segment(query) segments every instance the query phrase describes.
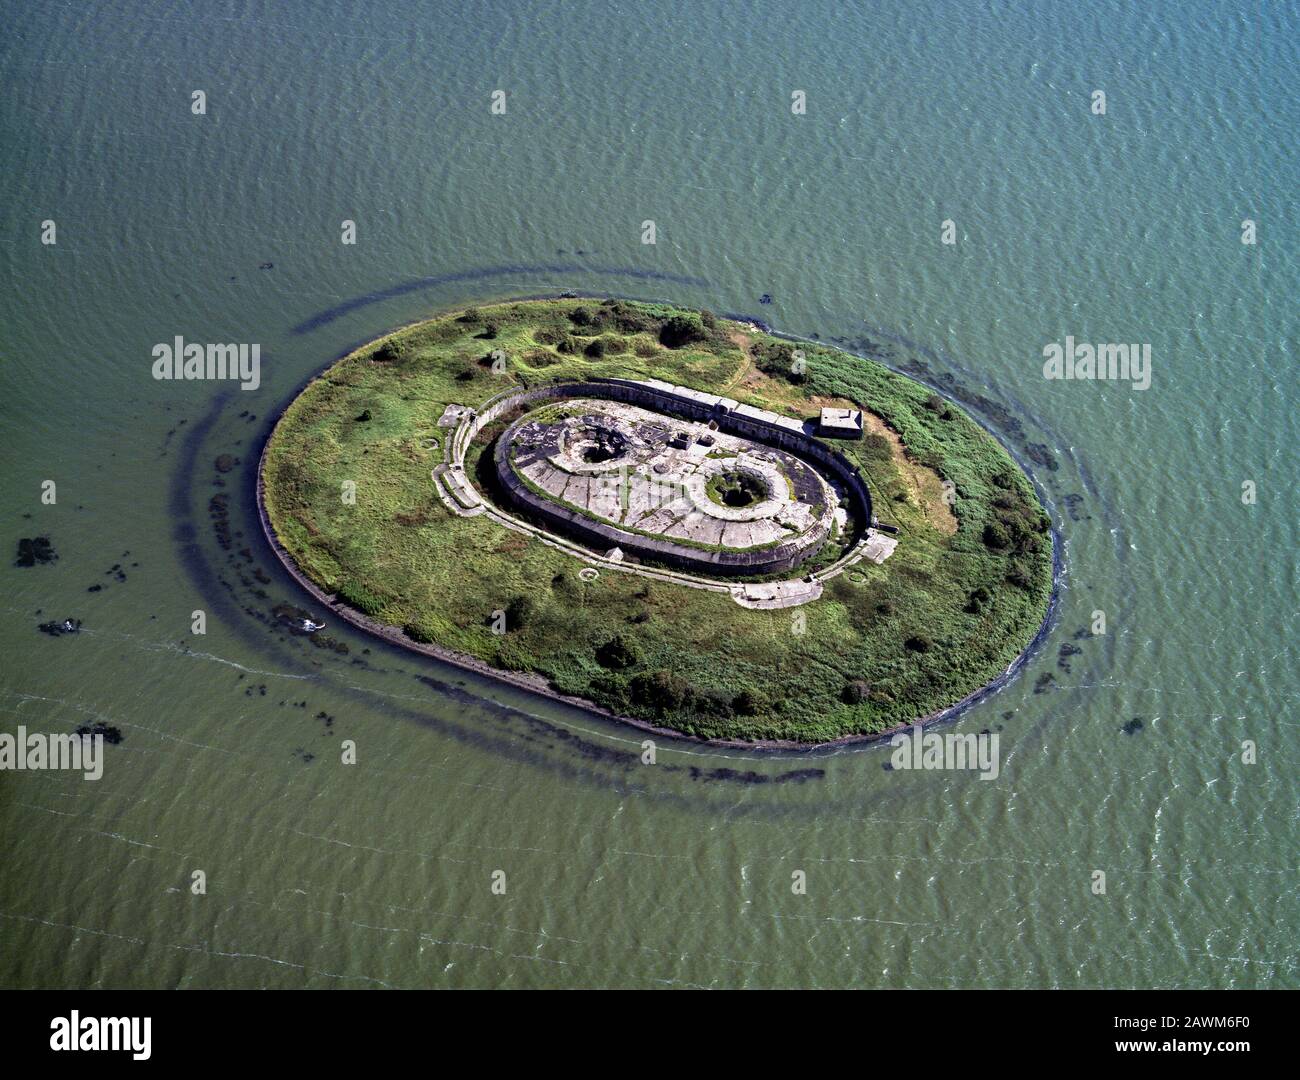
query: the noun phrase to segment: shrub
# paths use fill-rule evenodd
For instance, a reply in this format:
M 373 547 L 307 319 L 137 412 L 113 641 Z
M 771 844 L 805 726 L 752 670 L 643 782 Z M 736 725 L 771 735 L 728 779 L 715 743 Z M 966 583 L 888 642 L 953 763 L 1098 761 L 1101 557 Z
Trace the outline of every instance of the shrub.
M 738 693 L 732 700 L 732 707 L 737 714 L 744 716 L 754 716 L 763 710 L 763 699 L 751 689 L 747 688 Z
M 985 545 L 996 550 L 1005 550 L 1011 545 L 1011 538 L 1005 525 L 998 521 L 987 523 L 983 531 L 982 538 Z
M 789 344 L 781 342 L 755 344 L 753 353 L 756 365 L 760 371 L 771 376 L 784 379 L 792 384 L 799 385 L 807 382 L 807 372 L 796 372 L 794 349 Z
M 1012 561 L 1007 574 L 1007 580 L 1018 587 L 1028 590 L 1033 588 L 1034 584 L 1033 565 L 1019 559 Z
M 596 659 L 603 667 L 614 670 L 624 670 L 633 666 L 639 661 L 639 656 L 634 644 L 626 640 L 620 635 L 616 635 L 596 650 Z
M 656 332 L 659 328 L 661 320 L 651 313 L 636 305 L 623 301 L 607 301 L 603 306 L 607 315 L 618 329 L 625 333 Z
M 594 313 L 583 305 L 573 309 L 569 314 L 569 318 L 575 326 L 587 328 L 598 328 L 602 323 L 605 313 L 600 311 Z
M 845 684 L 841 694 L 841 700 L 847 704 L 859 704 L 868 700 L 871 692 L 871 687 L 869 683 L 863 680 L 854 680 Z
M 980 614 L 988 608 L 993 598 L 991 593 L 985 586 L 978 586 L 969 596 L 965 611 L 972 614 Z
M 584 350 L 585 355 L 592 358 L 599 359 L 605 357 L 607 350 L 607 342 L 602 338 L 595 338 L 588 343 Z
M 372 359 L 380 363 L 393 363 L 402 359 L 409 353 L 409 346 L 403 339 L 385 341 L 372 355 Z
M 921 653 L 925 653 L 929 651 L 933 648 L 933 642 L 928 636 L 922 635 L 912 635 L 907 638 L 904 643 L 906 649 L 913 652 Z
M 661 669 L 653 672 L 643 672 L 636 675 L 630 680 L 628 685 L 630 698 L 634 701 L 643 703 L 659 716 L 680 708 L 687 698 L 688 688 L 684 681 L 673 675 L 670 671 Z
M 657 354 L 658 350 L 653 342 L 641 340 L 634 343 L 633 350 L 636 355 L 643 358 L 648 358 L 653 357 Z
M 659 333 L 659 341 L 668 348 L 676 349 L 703 340 L 707 335 L 705 328 L 699 316 L 693 313 L 684 313 L 672 316 L 662 326 Z
M 512 598 L 505 608 L 507 632 L 519 629 L 527 625 L 535 613 L 535 605 L 531 598 L 525 595 L 519 595 Z
M 707 690 L 695 694 L 695 708 L 698 713 L 711 717 L 727 719 L 733 716 L 734 712 L 733 698 L 724 691 L 718 690 Z
M 463 323 L 478 323 L 481 319 L 481 312 L 476 307 L 470 307 L 465 310 L 458 320 Z

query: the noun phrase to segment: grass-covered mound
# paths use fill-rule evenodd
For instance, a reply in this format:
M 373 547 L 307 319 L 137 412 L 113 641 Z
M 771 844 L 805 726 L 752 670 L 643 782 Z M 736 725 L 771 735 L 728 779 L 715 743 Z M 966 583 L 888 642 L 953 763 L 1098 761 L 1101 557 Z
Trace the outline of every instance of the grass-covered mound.
M 615 712 L 707 738 L 815 742 L 880 731 L 942 710 L 994 679 L 1030 643 L 1045 613 L 1052 588 L 1049 522 L 1027 479 L 1000 444 L 955 405 L 880 364 L 816 344 L 796 345 L 710 314 L 626 301 L 551 300 L 501 304 L 439 317 L 375 341 L 333 365 L 292 402 L 271 437 L 264 459 L 265 508 L 279 540 L 309 579 L 375 620 L 503 669 L 541 674 L 560 692 L 585 698 Z M 900 528 L 898 549 L 882 566 L 863 561 L 829 582 L 822 599 L 795 609 L 747 610 L 721 594 L 606 570 L 592 583 L 579 579 L 580 560 L 483 517 L 459 518 L 438 500 L 430 474 L 452 429 L 436 425 L 447 403 L 475 406 L 512 385 L 594 375 L 663 379 L 794 416 L 808 417 L 823 405 L 857 405 L 867 412 L 863 440 L 833 443 L 858 464 L 871 489 L 877 518 Z M 487 427 L 465 458 L 469 474 L 505 422 Z M 506 611 L 507 634 L 493 633 L 494 611 Z M 354 505 L 340 496 L 345 480 L 356 484 Z

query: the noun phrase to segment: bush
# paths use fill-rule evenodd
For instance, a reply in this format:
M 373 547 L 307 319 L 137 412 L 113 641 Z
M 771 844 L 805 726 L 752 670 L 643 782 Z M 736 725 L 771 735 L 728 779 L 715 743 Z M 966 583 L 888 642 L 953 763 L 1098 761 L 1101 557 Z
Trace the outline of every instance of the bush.
M 654 357 L 658 351 L 654 343 L 644 340 L 636 342 L 633 347 L 634 354 L 642 358 L 647 358 Z
M 993 598 L 991 593 L 985 586 L 978 586 L 969 596 L 965 611 L 972 614 L 981 614 L 989 607 Z
M 807 371 L 796 373 L 794 350 L 789 344 L 778 342 L 756 344 L 753 349 L 755 364 L 761 372 L 770 376 L 784 379 L 792 384 L 799 385 L 807 382 Z
M 661 716 L 681 708 L 688 695 L 688 688 L 684 681 L 675 676 L 669 671 L 663 669 L 652 672 L 642 672 L 633 677 L 628 684 L 630 698 L 647 706 L 656 714 Z
M 481 319 L 481 312 L 476 307 L 470 307 L 465 310 L 457 321 L 464 323 L 478 323 Z
M 764 702 L 760 696 L 750 689 L 746 688 L 737 694 L 732 701 L 732 707 L 737 714 L 743 716 L 754 716 L 763 711 Z
M 636 305 L 623 301 L 607 301 L 603 306 L 607 316 L 621 332 L 629 333 L 656 332 L 659 328 L 661 320 L 651 313 Z
M 942 419 L 949 420 L 953 419 L 955 415 L 944 400 L 936 394 L 931 394 L 926 400 L 924 404 L 926 409 L 937 414 Z
M 607 350 L 607 342 L 602 338 L 595 338 L 588 343 L 584 350 L 585 355 L 592 358 L 597 359 L 603 358 L 606 354 Z
M 1007 580 L 1018 587 L 1028 590 L 1033 588 L 1034 584 L 1033 564 L 1017 559 L 1012 561 L 1007 574 Z
M 409 347 L 406 341 L 399 339 L 386 341 L 372 355 L 372 359 L 380 363 L 393 363 L 402 359 L 409 353 Z
M 695 709 L 699 714 L 715 718 L 727 719 L 734 715 L 734 705 L 732 697 L 724 691 L 718 690 L 709 690 L 701 692 L 697 692 L 695 696 Z
M 614 670 L 624 670 L 633 666 L 639 661 L 639 655 L 633 643 L 629 642 L 620 635 L 616 635 L 596 650 L 596 659 L 603 667 Z
M 859 704 L 868 700 L 871 692 L 871 687 L 869 683 L 863 680 L 856 680 L 846 683 L 841 693 L 841 700 L 847 704 Z
M 985 545 L 996 550 L 1006 550 L 1011 544 L 1011 538 L 1005 525 L 998 521 L 987 523 L 983 531 L 982 538 Z
M 676 349 L 704 340 L 708 334 L 700 317 L 692 312 L 672 316 L 662 326 L 659 333 L 659 341 L 668 348 Z
M 531 598 L 525 595 L 519 595 L 512 598 L 508 603 L 505 609 L 506 619 L 506 631 L 510 632 L 526 626 L 531 620 L 535 612 L 535 605 Z
M 920 653 L 925 653 L 929 651 L 933 648 L 933 641 L 928 636 L 922 635 L 914 635 L 907 638 L 904 643 L 906 649 L 913 652 Z
M 605 317 L 604 311 L 594 312 L 582 305 L 573 309 L 569 314 L 569 318 L 575 326 L 586 328 L 599 328 Z

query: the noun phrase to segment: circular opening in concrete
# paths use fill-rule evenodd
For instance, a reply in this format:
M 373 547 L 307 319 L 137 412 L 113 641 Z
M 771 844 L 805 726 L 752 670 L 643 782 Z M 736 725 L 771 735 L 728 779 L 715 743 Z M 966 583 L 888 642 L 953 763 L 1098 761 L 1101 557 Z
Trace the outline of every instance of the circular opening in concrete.
M 713 501 L 721 505 L 733 508 L 744 508 L 762 500 L 767 497 L 766 485 L 759 476 L 745 471 L 733 469 L 721 471 L 711 478 L 706 486 L 706 492 Z
M 621 433 L 614 429 L 592 426 L 579 429 L 570 436 L 570 449 L 574 456 L 586 464 L 597 464 L 615 459 L 627 452 L 627 440 Z

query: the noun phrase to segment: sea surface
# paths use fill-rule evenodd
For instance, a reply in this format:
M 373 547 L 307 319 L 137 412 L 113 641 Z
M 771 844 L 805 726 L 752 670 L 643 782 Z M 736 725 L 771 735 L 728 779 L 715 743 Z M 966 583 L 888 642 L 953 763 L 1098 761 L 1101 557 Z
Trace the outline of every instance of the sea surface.
M 0 415 L 5 433 L 0 508 L 0 731 L 66 732 L 97 721 L 122 730 L 98 782 L 59 772 L 0 772 L 0 985 L 23 987 L 1299 987 L 1297 570 L 1297 7 L 1293 4 L 1051 2 L 400 4 L 209 2 L 101 4 L 0 1 Z M 478 679 L 332 624 L 344 654 L 283 631 L 270 608 L 303 597 L 269 555 L 251 514 L 253 466 L 274 417 L 313 374 L 360 341 L 443 309 L 567 289 L 700 305 L 887 358 L 971 399 L 1027 465 L 1059 525 L 1063 573 L 1051 631 L 1018 678 L 945 729 L 999 734 L 1001 773 L 889 771 L 889 748 L 768 756 L 660 741 L 654 767 L 641 764 L 641 733 Z M 261 344 L 261 387 L 153 380 L 151 348 L 175 339 Z M 1044 379 L 1043 347 L 1065 340 L 1151 344 L 1152 385 Z M 14 568 L 17 540 L 48 534 L 58 562 Z M 81 633 L 53 639 L 38 623 L 79 617 Z

